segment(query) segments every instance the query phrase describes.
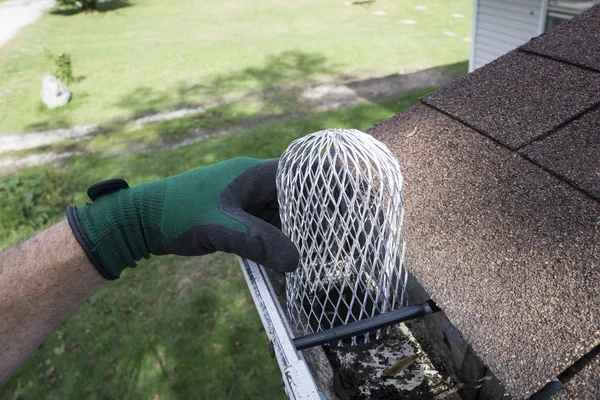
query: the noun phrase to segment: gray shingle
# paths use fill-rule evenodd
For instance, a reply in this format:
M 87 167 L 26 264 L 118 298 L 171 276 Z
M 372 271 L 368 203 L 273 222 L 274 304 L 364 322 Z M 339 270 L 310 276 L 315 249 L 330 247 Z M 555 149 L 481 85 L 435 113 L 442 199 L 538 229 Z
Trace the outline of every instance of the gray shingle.
M 547 133 L 573 117 L 600 102 L 600 73 L 582 69 L 578 67 L 523 52 L 514 51 L 480 69 L 423 98 L 423 102 L 450 115 L 511 148 L 518 148 Z
M 567 22 L 562 24 L 543 35 L 536 37 L 521 47 L 522 50 L 550 57 L 556 60 L 560 60 L 584 67 L 600 71 L 600 6 L 596 5 L 579 16 Z
M 543 166 L 563 177 L 595 198 L 600 200 L 600 110 L 595 110 L 584 115 L 579 119 L 571 123 L 549 137 L 529 145 L 523 149 L 523 154 Z
M 376 125 L 368 131 L 387 145 L 399 157 L 405 176 L 404 196 L 406 207 L 407 267 L 441 307 L 477 353 L 514 397 L 521 398 L 534 392 L 588 351 L 600 338 L 600 225 L 600 204 L 556 177 L 451 118 L 424 105 L 418 106 Z

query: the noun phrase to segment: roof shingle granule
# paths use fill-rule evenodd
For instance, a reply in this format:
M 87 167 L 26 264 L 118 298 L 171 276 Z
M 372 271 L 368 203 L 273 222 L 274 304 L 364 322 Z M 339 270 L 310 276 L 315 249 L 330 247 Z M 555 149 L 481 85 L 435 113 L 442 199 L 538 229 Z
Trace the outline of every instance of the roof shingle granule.
M 600 101 L 600 73 L 595 72 L 523 52 L 513 51 L 480 69 L 423 98 L 423 102 L 446 113 L 511 148 L 516 149 L 549 132 L 574 116 L 588 109 Z
M 554 59 L 571 63 L 595 70 L 600 72 L 600 6 L 595 6 L 590 9 L 579 16 L 553 29 L 547 33 L 533 39 L 521 47 L 522 50 L 546 56 Z
M 424 105 L 419 105 L 376 125 L 368 132 L 388 145 L 400 160 L 405 178 L 404 198 L 406 206 L 407 266 L 515 399 L 530 395 L 588 351 L 600 338 L 600 204 L 532 163 L 447 116 Z
M 600 110 L 595 110 L 584 115 L 545 139 L 528 145 L 522 150 L 525 155 L 539 164 L 563 177 L 600 201 Z
M 600 356 L 597 356 L 591 363 L 587 365 L 570 381 L 566 385 L 558 394 L 553 397 L 553 400 L 579 400 L 584 399 L 595 400 L 600 399 Z

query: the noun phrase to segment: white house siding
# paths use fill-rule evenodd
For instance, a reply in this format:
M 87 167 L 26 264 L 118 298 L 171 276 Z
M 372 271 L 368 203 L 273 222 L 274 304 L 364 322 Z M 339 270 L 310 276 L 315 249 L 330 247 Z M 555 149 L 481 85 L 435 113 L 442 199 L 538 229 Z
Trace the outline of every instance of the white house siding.
M 476 3 L 474 9 L 473 40 L 470 59 L 469 70 L 478 68 L 521 45 L 539 34 L 540 15 L 542 7 L 542 0 L 474 0 Z

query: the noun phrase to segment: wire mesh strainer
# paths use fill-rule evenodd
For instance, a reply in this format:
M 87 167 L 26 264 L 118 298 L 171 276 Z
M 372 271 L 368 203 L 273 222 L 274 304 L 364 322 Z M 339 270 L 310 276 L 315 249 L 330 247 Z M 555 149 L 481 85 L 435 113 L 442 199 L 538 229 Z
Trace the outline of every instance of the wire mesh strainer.
M 405 248 L 405 242 L 402 226 L 404 211 L 402 199 L 402 173 L 397 160 L 385 145 L 359 130 L 328 129 L 308 135 L 291 143 L 280 159 L 277 177 L 277 182 L 282 230 L 296 245 L 300 254 L 300 266 L 296 271 L 287 275 L 286 284 L 287 309 L 290 321 L 297 334 L 306 335 L 383 314 L 404 305 L 404 293 L 407 275 L 403 263 Z M 363 335 L 364 344 L 370 342 L 370 333 Z M 357 345 L 357 337 L 352 337 L 348 344 Z M 382 334 L 378 329 L 376 339 Z

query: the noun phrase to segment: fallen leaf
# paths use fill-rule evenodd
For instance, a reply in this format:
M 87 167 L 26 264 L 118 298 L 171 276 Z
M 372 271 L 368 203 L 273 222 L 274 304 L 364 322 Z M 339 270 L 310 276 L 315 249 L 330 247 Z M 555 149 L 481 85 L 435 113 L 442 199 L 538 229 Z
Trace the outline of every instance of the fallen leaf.
M 418 129 L 418 126 L 415 126 L 413 130 L 408 134 L 406 136 L 407 138 L 412 136 L 416 134 Z
M 79 347 L 78 343 L 71 343 L 67 348 L 68 351 L 73 351 L 79 348 L 80 346 Z
M 54 347 L 54 349 L 53 350 L 56 355 L 59 356 L 63 354 L 65 350 L 65 345 L 64 343 L 59 346 Z
M 381 375 L 382 377 L 389 376 L 393 376 L 398 374 L 403 371 L 411 365 L 418 357 L 417 353 L 408 357 L 399 360 L 393 364 L 390 368 L 383 371 Z

